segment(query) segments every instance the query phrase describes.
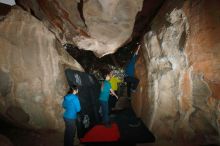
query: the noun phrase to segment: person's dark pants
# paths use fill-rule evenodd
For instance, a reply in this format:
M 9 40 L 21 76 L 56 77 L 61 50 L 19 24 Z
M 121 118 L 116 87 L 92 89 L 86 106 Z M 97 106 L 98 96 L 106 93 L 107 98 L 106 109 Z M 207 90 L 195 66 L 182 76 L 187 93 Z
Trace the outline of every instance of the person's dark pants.
M 100 101 L 101 108 L 102 112 L 102 120 L 105 125 L 109 124 L 110 123 L 109 116 L 109 110 L 108 101 Z
M 124 81 L 127 82 L 127 96 L 130 97 L 131 95 L 131 90 L 135 90 L 137 88 L 139 81 L 137 78 L 129 76 L 128 76 L 124 78 Z
M 64 146 L 73 146 L 74 144 L 74 139 L 76 131 L 76 120 L 72 119 L 68 119 L 64 118 L 65 125 L 64 140 Z
M 112 108 L 114 108 L 116 104 L 117 100 L 117 98 L 115 96 L 111 95 L 110 95 L 108 103 L 109 105 L 109 112 L 111 112 Z M 117 92 L 118 91 L 113 91 L 117 94 L 118 96 Z

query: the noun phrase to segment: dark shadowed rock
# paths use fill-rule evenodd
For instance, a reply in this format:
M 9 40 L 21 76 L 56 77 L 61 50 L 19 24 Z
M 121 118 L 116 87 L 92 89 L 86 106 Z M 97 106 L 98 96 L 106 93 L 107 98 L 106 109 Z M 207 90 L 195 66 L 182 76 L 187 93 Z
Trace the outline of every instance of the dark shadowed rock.
M 3 135 L 0 135 L 0 146 L 14 146 L 10 140 L 10 139 Z

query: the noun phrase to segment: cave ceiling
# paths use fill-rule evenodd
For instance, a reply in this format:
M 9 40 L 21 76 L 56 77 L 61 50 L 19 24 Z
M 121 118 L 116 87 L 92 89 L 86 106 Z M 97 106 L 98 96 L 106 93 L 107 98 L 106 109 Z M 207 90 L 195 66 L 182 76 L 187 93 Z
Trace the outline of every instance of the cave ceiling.
M 101 57 L 108 54 L 114 54 L 117 50 L 131 41 L 135 38 L 139 38 L 145 33 L 148 28 L 148 24 L 159 8 L 163 2 L 163 0 L 61 0 L 63 1 L 55 0 L 16 0 L 16 4 L 22 7 L 44 23 L 56 36 L 56 37 L 63 45 L 68 43 L 76 46 L 80 49 L 92 51 L 97 57 Z

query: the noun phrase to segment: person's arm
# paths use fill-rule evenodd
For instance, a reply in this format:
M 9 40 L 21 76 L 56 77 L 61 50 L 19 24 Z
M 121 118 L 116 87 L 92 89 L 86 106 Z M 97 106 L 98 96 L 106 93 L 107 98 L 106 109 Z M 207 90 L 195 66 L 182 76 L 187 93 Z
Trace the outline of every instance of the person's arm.
M 130 64 L 131 64 L 135 63 L 136 59 L 136 55 L 137 56 L 140 49 L 140 46 L 142 45 L 138 45 L 138 47 L 134 54 L 133 55 L 129 63 Z
M 138 53 L 140 49 L 141 44 L 140 46 L 139 44 L 137 51 L 136 49 L 135 55 L 138 55 Z
M 118 78 L 117 76 L 116 80 L 117 78 L 117 83 L 119 83 L 123 82 L 123 80 Z
M 114 91 L 115 90 L 110 89 L 111 94 L 113 94 L 118 100 L 118 97 Z
M 79 112 L 81 109 L 80 103 L 78 97 L 74 100 L 74 101 L 76 112 Z

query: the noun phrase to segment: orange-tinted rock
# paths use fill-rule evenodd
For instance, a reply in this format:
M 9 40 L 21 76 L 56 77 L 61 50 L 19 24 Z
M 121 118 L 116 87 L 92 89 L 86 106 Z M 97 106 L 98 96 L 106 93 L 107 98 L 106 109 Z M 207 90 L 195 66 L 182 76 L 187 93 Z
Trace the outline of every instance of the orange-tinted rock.
M 132 103 L 132 106 L 136 114 L 136 116 L 140 117 L 142 114 L 146 113 L 146 112 L 148 108 L 149 107 L 145 106 L 147 102 L 148 102 L 146 96 L 147 98 L 147 88 L 148 90 L 147 81 L 147 73 L 146 64 L 143 55 L 142 51 L 140 51 L 139 54 L 140 54 L 136 63 L 135 69 L 136 71 L 136 76 L 139 80 L 139 84 L 137 89 L 133 96 L 134 98 L 131 103 Z
M 219 9 L 220 1 L 206 1 L 204 0 L 198 3 L 192 2 L 186 6 L 186 10 L 189 20 L 190 26 L 190 34 L 187 45 L 186 49 L 186 53 L 189 54 L 188 56 L 190 64 L 193 66 L 193 72 L 197 73 L 202 73 L 205 81 L 207 82 L 212 90 L 213 97 L 219 99 L 220 99 L 220 93 L 218 92 L 220 88 L 220 75 L 219 77 L 220 69 L 219 63 L 220 61 L 220 36 L 218 35 L 220 32 L 219 23 L 219 19 L 220 11 Z
M 220 70 L 219 66 L 220 62 L 220 35 L 219 37 L 220 30 L 219 23 L 220 5 L 220 1 L 207 1 L 203 0 L 199 1 L 177 1 L 166 1 L 152 22 L 151 30 L 143 37 L 144 44 L 143 49 L 143 54 L 147 67 L 147 93 L 144 106 L 140 101 L 141 97 L 141 93 L 136 93 L 137 97 L 135 97 L 133 106 L 138 115 L 145 109 L 145 114 L 141 114 L 141 117 L 145 123 L 154 134 L 157 141 L 192 142 L 202 144 L 215 143 L 219 144 L 219 133 L 220 129 L 219 116 L 219 98 Z M 136 70 L 138 76 L 144 72 L 140 69 Z
M 180 99 L 180 104 L 181 108 L 180 108 L 183 112 L 187 112 L 188 109 L 189 111 L 189 109 L 193 107 L 191 107 L 192 105 L 192 101 L 190 97 L 192 92 L 192 88 L 190 80 L 191 80 L 190 77 L 190 70 L 187 70 L 184 74 L 183 76 L 181 88 L 182 88 L 182 97 Z

